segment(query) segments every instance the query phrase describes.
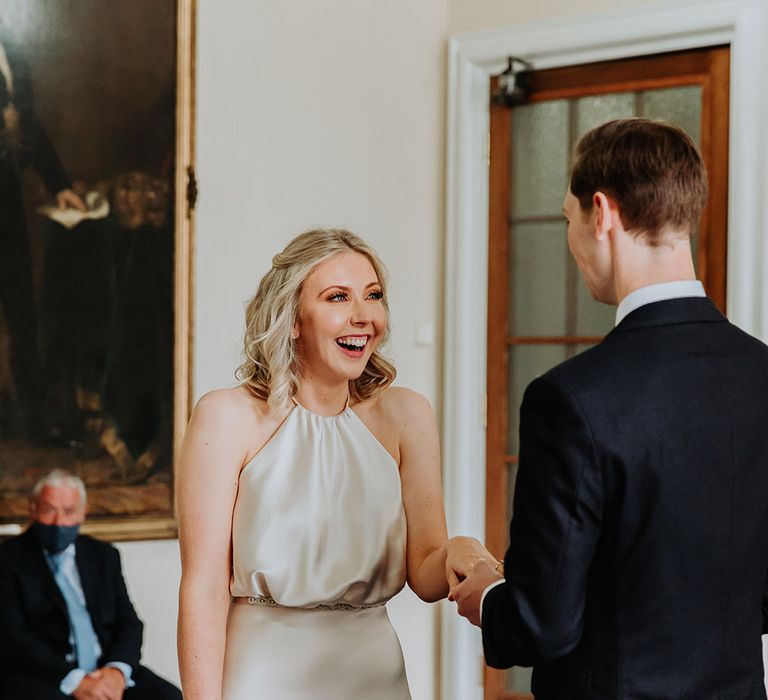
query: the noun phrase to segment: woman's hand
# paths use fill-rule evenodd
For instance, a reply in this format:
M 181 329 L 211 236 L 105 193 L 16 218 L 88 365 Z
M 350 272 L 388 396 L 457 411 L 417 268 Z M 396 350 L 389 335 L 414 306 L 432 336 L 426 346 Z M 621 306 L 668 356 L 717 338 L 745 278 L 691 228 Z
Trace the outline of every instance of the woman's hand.
M 446 577 L 451 591 L 462 581 L 470 575 L 478 562 L 486 562 L 490 567 L 495 568 L 499 567 L 499 562 L 477 539 L 465 536 L 457 536 L 450 539 L 447 544 L 446 569 Z

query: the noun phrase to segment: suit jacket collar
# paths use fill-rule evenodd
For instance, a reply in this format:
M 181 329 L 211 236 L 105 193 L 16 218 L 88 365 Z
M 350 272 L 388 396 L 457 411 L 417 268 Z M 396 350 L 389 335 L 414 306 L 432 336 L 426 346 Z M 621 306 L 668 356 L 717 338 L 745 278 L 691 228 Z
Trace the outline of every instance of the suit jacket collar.
M 66 614 L 66 604 L 59 588 L 55 581 L 53 574 L 47 562 L 42 548 L 32 531 L 28 529 L 18 537 L 23 545 L 22 552 L 26 561 L 23 570 L 28 572 L 33 580 L 37 580 L 45 591 Z
M 718 309 L 712 300 L 706 297 L 685 297 L 665 300 L 644 305 L 636 309 L 626 316 L 608 335 L 616 334 L 641 328 L 685 323 L 708 322 L 727 322 L 726 318 Z
M 24 545 L 23 549 L 27 564 L 26 570 L 31 572 L 35 580 L 40 580 L 42 587 L 66 613 L 66 604 L 46 559 L 42 548 L 32 532 L 28 530 L 19 536 Z M 91 549 L 88 545 L 88 539 L 78 535 L 75 545 L 75 560 L 88 609 L 91 610 L 98 597 L 98 578 L 97 561 L 91 554 Z

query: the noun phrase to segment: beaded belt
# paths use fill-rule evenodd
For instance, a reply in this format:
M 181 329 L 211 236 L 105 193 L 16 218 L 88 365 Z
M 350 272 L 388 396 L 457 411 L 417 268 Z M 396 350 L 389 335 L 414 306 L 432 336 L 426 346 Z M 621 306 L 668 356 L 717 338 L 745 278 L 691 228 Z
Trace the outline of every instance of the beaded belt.
M 264 596 L 250 596 L 246 597 L 234 597 L 233 602 L 239 604 L 245 604 L 253 606 L 261 606 L 301 610 L 337 610 L 354 611 L 375 608 L 385 606 L 384 602 L 368 605 L 354 605 L 346 603 L 320 604 L 313 606 L 284 606 L 274 600 L 273 598 Z

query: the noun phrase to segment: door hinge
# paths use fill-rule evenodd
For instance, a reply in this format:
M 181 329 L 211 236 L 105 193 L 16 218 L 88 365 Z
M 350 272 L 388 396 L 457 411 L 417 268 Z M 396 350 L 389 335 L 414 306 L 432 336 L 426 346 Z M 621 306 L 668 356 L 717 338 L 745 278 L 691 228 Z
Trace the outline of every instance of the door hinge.
M 188 180 L 186 190 L 187 205 L 188 205 L 187 215 L 189 218 L 195 208 L 198 197 L 198 189 L 195 170 L 193 166 L 187 166 L 187 174 Z

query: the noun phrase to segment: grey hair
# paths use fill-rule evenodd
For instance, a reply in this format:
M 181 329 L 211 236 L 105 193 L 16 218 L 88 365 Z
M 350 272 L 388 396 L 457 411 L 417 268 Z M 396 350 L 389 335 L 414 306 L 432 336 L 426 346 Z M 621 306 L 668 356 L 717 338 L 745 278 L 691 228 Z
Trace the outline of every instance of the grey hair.
M 383 293 L 382 301 L 387 317 L 387 330 L 381 342 L 385 343 L 389 335 L 389 311 L 386 293 L 387 281 L 386 269 L 374 250 L 354 233 L 341 229 L 317 229 L 308 231 L 294 238 L 281 252 L 274 256 L 271 268 L 260 281 L 256 294 L 247 305 L 244 344 L 245 361 L 238 369 L 236 375 L 254 395 L 267 401 L 271 411 L 276 412 L 289 408 L 299 383 L 299 360 L 292 335 L 299 311 L 299 299 L 305 281 L 316 267 L 337 254 L 352 251 L 363 255 L 370 261 Z M 361 400 L 370 397 L 390 384 L 397 374 L 394 366 L 381 355 L 378 349 L 371 355 L 361 376 L 349 382 L 351 398 Z
M 64 469 L 56 468 L 51 471 L 39 479 L 35 484 L 32 491 L 32 497 L 36 502 L 42 490 L 47 486 L 52 487 L 69 487 L 77 490 L 80 498 L 80 504 L 84 507 L 87 502 L 87 495 L 85 485 L 82 479 L 76 475 Z

